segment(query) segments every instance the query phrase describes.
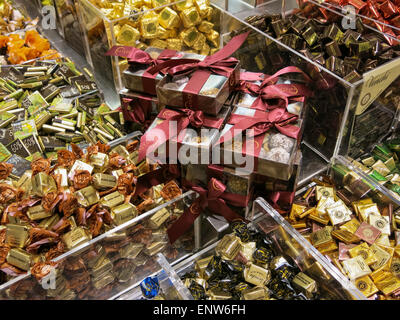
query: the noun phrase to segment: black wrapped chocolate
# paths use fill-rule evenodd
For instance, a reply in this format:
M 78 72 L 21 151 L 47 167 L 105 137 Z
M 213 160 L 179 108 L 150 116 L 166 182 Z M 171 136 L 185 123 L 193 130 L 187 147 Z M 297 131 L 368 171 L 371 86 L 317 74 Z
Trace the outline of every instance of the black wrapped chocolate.
M 231 228 L 235 234 L 235 235 L 239 237 L 242 242 L 246 242 L 250 241 L 250 231 L 247 227 L 246 223 L 245 223 L 242 221 L 236 221 L 231 224 Z
M 189 287 L 188 288 L 190 291 L 192 295 L 195 300 L 206 300 L 207 296 L 206 295 L 205 289 L 202 286 L 196 282 L 192 280 Z
M 264 247 L 261 247 L 256 250 L 255 250 L 253 254 L 253 258 L 256 264 L 261 265 L 265 265 L 271 262 L 274 256 L 274 254 L 271 250 Z

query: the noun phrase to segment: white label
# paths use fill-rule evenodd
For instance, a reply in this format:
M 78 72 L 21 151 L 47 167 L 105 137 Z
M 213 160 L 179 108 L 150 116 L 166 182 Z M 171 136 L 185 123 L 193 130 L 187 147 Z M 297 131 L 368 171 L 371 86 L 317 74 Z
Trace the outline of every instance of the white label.
M 356 110 L 356 115 L 362 114 L 375 100 L 379 96 L 400 74 L 400 59 L 398 58 L 364 74 L 363 77 L 364 81 L 359 98 Z

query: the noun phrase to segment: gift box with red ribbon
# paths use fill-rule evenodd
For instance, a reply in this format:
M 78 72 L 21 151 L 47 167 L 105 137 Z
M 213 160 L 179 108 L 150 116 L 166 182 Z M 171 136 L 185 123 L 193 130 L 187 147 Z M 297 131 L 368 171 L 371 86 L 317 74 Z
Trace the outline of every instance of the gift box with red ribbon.
M 158 99 L 156 97 L 148 95 L 141 93 L 136 93 L 129 91 L 125 89 L 120 91 L 121 108 L 124 118 L 125 122 L 129 123 L 130 122 L 137 123 L 144 132 L 151 124 L 159 112 L 163 107 L 158 103 Z
M 286 111 L 285 109 L 277 108 L 267 112 L 249 108 L 235 107 L 226 124 L 222 130 L 218 141 L 215 145 L 213 157 L 219 157 L 221 161 L 225 166 L 234 167 L 242 167 L 249 172 L 254 172 L 277 179 L 286 180 L 290 179 L 293 172 L 293 166 L 297 150 L 298 150 L 302 132 L 302 120 L 297 116 Z
M 177 160 L 181 163 L 209 163 L 211 156 L 211 151 L 214 144 L 218 140 L 219 133 L 228 118 L 229 112 L 229 108 L 223 107 L 217 116 L 212 116 L 206 115 L 201 111 L 193 111 L 189 109 L 175 109 L 168 107 L 162 110 L 147 131 L 142 137 L 139 152 L 139 161 L 147 157 L 151 159 L 153 154 L 157 154 L 158 160 L 162 155 L 167 158 Z
M 162 49 L 151 47 L 146 48 L 144 51 L 137 48 L 126 46 L 114 46 L 105 54 L 108 56 L 116 56 L 126 58 L 128 59 L 129 67 L 122 74 L 122 80 L 126 88 L 136 92 L 146 93 L 155 96 L 156 94 L 156 86 L 159 81 L 163 79 L 164 74 L 161 70 L 150 74 L 148 70 L 162 63 L 171 59 L 191 58 L 191 55 L 186 53 L 168 49 Z
M 193 55 L 192 59 L 177 59 L 164 62 L 149 69 L 148 72 L 152 74 L 162 71 L 167 75 L 157 84 L 157 96 L 160 103 L 180 108 L 188 108 L 196 111 L 200 110 L 207 114 L 213 115 L 217 115 L 232 91 L 239 82 L 240 72 L 240 62 L 231 56 L 243 43 L 249 33 L 245 33 L 235 37 L 225 46 L 221 50 L 210 56 Z
M 240 85 L 236 88 L 237 92 L 233 105 L 234 106 L 250 108 L 264 111 L 271 110 L 275 108 L 285 108 L 288 112 L 296 115 L 300 118 L 304 118 L 306 107 L 306 98 L 312 96 L 312 92 L 307 86 L 312 80 L 298 68 L 293 66 L 289 66 L 282 69 L 271 76 L 264 74 L 244 71 L 240 75 Z

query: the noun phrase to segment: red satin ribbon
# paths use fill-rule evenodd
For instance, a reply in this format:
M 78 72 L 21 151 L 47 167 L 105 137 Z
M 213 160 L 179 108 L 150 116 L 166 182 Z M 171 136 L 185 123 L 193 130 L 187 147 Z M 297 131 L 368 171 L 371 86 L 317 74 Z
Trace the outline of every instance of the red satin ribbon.
M 241 78 L 241 83 L 237 90 L 258 97 L 253 103 L 251 107 L 252 108 L 260 110 L 270 110 L 276 108 L 287 108 L 290 99 L 298 97 L 309 97 L 313 95 L 312 91 L 302 84 L 276 84 L 280 76 L 289 73 L 301 73 L 307 82 L 311 82 L 311 79 L 302 71 L 298 67 L 290 66 L 280 70 L 271 76 L 266 76 L 260 85 L 257 85 L 250 82 L 259 80 L 261 74 L 247 72 L 241 73 L 240 80 Z M 269 101 L 279 99 L 278 103 L 270 104 Z
M 293 203 L 295 194 L 295 192 L 283 191 L 272 191 L 268 196 L 269 199 L 273 207 L 281 212 L 285 212 L 286 211 L 282 209 L 282 207 L 289 206 Z
M 189 229 L 197 218 L 206 207 L 212 212 L 220 215 L 230 222 L 238 219 L 243 220 L 243 218 L 231 209 L 227 204 L 227 202 L 233 205 L 237 205 L 238 203 L 233 204 L 231 194 L 225 193 L 226 186 L 220 181 L 214 178 L 211 178 L 208 184 L 207 190 L 198 186 L 192 186 L 192 190 L 193 190 L 200 194 L 200 197 L 196 199 L 193 203 L 171 227 L 167 231 L 170 242 L 172 244 Z
M 149 66 L 149 68 L 160 64 L 171 59 L 172 58 L 177 56 L 177 51 L 173 50 L 166 49 L 161 52 L 157 59 L 154 59 L 146 52 L 137 48 L 125 46 L 114 46 L 104 55 L 109 56 L 118 56 L 128 58 L 129 63 L 141 64 L 142 65 Z M 143 90 L 149 94 L 156 95 L 156 86 L 155 79 L 158 73 L 154 73 L 150 74 L 147 69 L 143 74 L 142 77 Z M 162 73 L 162 68 L 158 71 Z
M 143 193 L 153 187 L 177 178 L 180 176 L 180 171 L 177 165 L 162 165 L 160 169 L 155 170 L 138 177 L 137 181 L 134 195 L 138 195 Z
M 217 145 L 234 138 L 234 134 L 237 135 L 248 129 L 254 129 L 246 136 L 249 138 L 258 136 L 264 134 L 272 127 L 276 128 L 279 132 L 295 139 L 298 139 L 300 128 L 289 123 L 295 122 L 299 119 L 297 116 L 289 113 L 283 109 L 275 109 L 269 112 L 256 111 L 254 116 L 252 117 L 242 115 L 232 114 L 229 119 L 228 123 L 233 125 L 231 129 L 221 137 L 217 143 Z M 229 139 L 225 140 L 228 135 Z
M 230 56 L 244 43 L 250 32 L 246 32 L 233 38 L 220 50 L 214 54 L 207 57 L 202 61 L 191 59 L 177 59 L 164 62 L 148 70 L 150 74 L 156 73 L 164 69 L 168 70 L 167 73 L 173 76 L 176 75 L 181 75 L 192 74 L 189 81 L 183 90 L 183 98 L 185 107 L 194 109 L 197 105 L 197 96 L 204 84 L 212 73 L 228 77 L 230 86 L 234 81 L 232 81 L 233 71 L 238 62 L 238 60 Z
M 139 162 L 143 160 L 146 156 L 146 155 L 155 150 L 160 146 L 171 138 L 169 133 L 170 121 L 176 121 L 176 133 L 178 134 L 190 125 L 196 128 L 200 128 L 204 122 L 204 116 L 202 111 L 195 111 L 188 109 L 179 109 L 179 111 L 175 112 L 165 121 L 159 124 L 151 130 L 149 130 L 141 137 L 141 141 L 139 150 L 138 159 Z M 152 140 L 150 140 L 150 136 L 153 134 L 152 130 L 157 130 L 161 130 L 164 134 L 160 136 L 154 136 Z
M 150 98 L 144 97 L 139 97 L 135 98 L 122 98 L 122 109 L 123 115 L 125 120 L 137 123 L 144 123 L 150 118 L 152 109 L 152 102 Z
M 153 130 L 160 130 L 164 133 L 163 136 L 155 136 L 156 141 L 150 139 L 152 132 L 148 131 L 142 136 L 139 150 L 138 161 L 145 159 L 146 155 L 155 150 L 164 143 L 173 138 L 170 134 L 170 125 L 171 121 L 176 121 L 177 125 L 176 132 L 178 134 L 185 134 L 181 132 L 186 129 L 189 125 L 195 128 L 199 128 L 206 127 L 219 129 L 223 123 L 223 119 L 213 117 L 205 116 L 202 111 L 194 111 L 190 109 L 178 109 L 174 110 L 166 108 L 159 113 L 158 118 L 166 120 L 151 129 Z

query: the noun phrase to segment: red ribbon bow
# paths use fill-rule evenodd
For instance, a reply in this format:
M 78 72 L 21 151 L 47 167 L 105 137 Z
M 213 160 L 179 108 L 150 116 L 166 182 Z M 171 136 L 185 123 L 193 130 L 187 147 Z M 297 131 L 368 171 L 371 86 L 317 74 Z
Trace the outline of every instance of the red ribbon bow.
M 204 84 L 212 73 L 228 77 L 232 76 L 232 72 L 239 61 L 231 56 L 244 43 L 250 32 L 247 32 L 234 37 L 220 50 L 214 54 L 207 57 L 202 61 L 194 59 L 177 59 L 166 61 L 149 69 L 148 71 L 151 75 L 165 69 L 168 74 L 173 75 L 184 75 L 193 73 L 189 81 L 186 85 L 183 91 L 183 98 L 186 107 L 192 108 L 197 105 L 197 96 Z M 229 83 L 231 86 L 231 81 Z
M 248 204 L 237 201 L 237 195 L 230 194 L 225 192 L 226 186 L 220 181 L 212 177 L 209 181 L 207 190 L 199 186 L 191 186 L 191 189 L 195 191 L 200 195 L 182 215 L 167 231 L 171 245 L 189 229 L 197 218 L 206 207 L 212 212 L 220 215 L 230 222 L 238 219 L 243 220 L 243 218 L 231 209 L 227 204 L 227 202 L 233 205 L 244 207 Z
M 255 84 L 247 81 L 256 81 L 259 77 L 259 73 L 254 73 L 244 72 L 241 76 L 241 83 L 237 90 L 258 97 L 253 103 L 251 107 L 260 110 L 270 110 L 276 108 L 287 108 L 289 102 L 289 98 L 304 97 L 312 96 L 312 92 L 304 84 L 276 84 L 279 78 L 279 76 L 290 73 L 297 73 L 302 74 L 306 81 L 310 83 L 311 79 L 305 73 L 298 68 L 293 66 L 289 66 L 280 70 L 271 76 L 267 76 L 260 85 Z M 278 103 L 270 104 L 269 102 L 273 99 L 279 99 Z
M 164 109 L 163 116 L 166 120 L 156 126 L 152 129 L 147 131 L 141 138 L 138 159 L 139 162 L 145 158 L 147 154 L 155 150 L 160 146 L 171 138 L 170 133 L 169 127 L 171 121 L 176 121 L 176 134 L 178 134 L 190 125 L 196 128 L 202 127 L 204 120 L 204 116 L 202 111 L 195 111 L 188 109 L 181 109 L 173 110 Z M 159 133 L 163 132 L 163 134 Z
M 271 127 L 275 127 L 278 131 L 287 136 L 297 139 L 301 129 L 297 126 L 289 124 L 298 120 L 297 116 L 289 113 L 283 109 L 274 109 L 269 112 L 261 112 L 256 116 L 252 117 L 234 114 L 232 114 L 228 122 L 234 126 L 222 136 L 216 144 L 220 144 L 226 141 L 232 140 L 234 136 L 240 134 L 247 129 L 254 129 L 246 136 L 250 138 L 266 133 Z

